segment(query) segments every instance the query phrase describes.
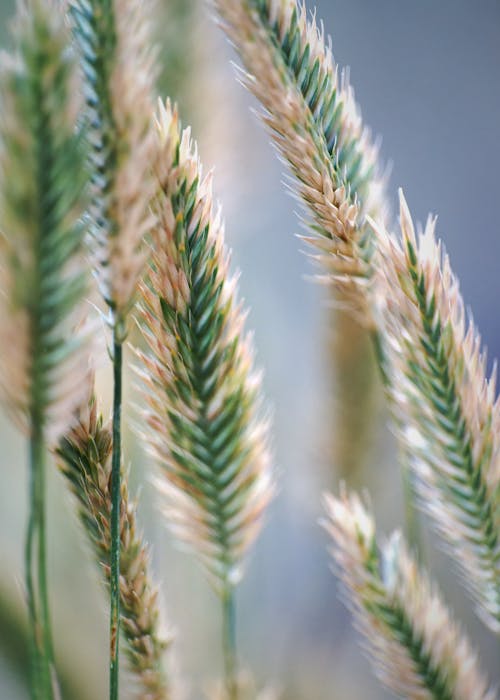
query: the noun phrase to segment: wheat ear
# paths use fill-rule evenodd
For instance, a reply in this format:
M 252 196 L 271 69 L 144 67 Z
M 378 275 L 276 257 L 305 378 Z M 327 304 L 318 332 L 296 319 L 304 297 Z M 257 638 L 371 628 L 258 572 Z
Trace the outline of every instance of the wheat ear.
M 2 106 L 0 122 L 1 154 L 0 218 L 1 244 L 0 338 L 2 350 L 0 386 L 6 405 L 16 421 L 30 437 L 30 507 L 25 549 L 27 592 L 31 626 L 32 690 L 33 698 L 52 698 L 54 691 L 52 678 L 53 654 L 47 586 L 45 528 L 45 469 L 46 449 L 66 429 L 88 370 L 86 333 L 73 331 L 81 320 L 81 305 L 86 285 L 85 267 L 81 258 L 83 230 L 78 221 L 83 209 L 82 193 L 85 187 L 85 172 L 79 139 L 75 134 L 76 109 L 72 96 L 74 67 L 68 48 L 68 37 L 53 3 L 33 0 L 23 5 L 19 3 L 15 27 L 16 53 L 12 56 L 3 55 L 0 83 Z
M 140 698 L 144 700 L 165 700 L 171 697 L 169 686 L 163 666 L 164 652 L 170 642 L 160 634 L 160 620 L 157 590 L 150 577 L 150 561 L 149 552 L 142 535 L 137 529 L 136 503 L 129 498 L 127 476 L 122 470 L 121 491 L 120 535 L 121 554 L 120 561 L 121 631 L 125 641 L 130 667 L 141 689 Z M 77 500 L 79 517 L 108 586 L 111 572 L 110 531 L 111 509 L 111 470 L 112 434 L 111 425 L 105 422 L 99 413 L 92 386 L 91 398 L 79 409 L 77 422 L 60 442 L 57 451 L 59 465 Z
M 329 495 L 324 499 L 327 515 L 324 525 L 333 540 L 332 554 L 347 595 L 348 603 L 357 624 L 366 641 L 374 669 L 382 682 L 397 695 L 412 700 L 495 700 L 496 696 L 478 667 L 477 657 L 463 633 L 448 611 L 434 587 L 409 554 L 400 534 L 396 532 L 381 548 L 377 545 L 375 527 L 372 517 L 357 496 L 344 494 L 338 499 Z
M 220 215 L 213 206 L 210 175 L 204 177 L 188 130 L 181 133 L 177 112 L 160 104 L 158 119 L 158 178 L 159 192 L 156 205 L 159 223 L 154 231 L 152 258 L 141 291 L 140 323 L 150 352 L 139 352 L 138 374 L 148 406 L 144 419 L 149 428 L 145 440 L 152 448 L 161 468 L 160 487 L 166 499 L 165 513 L 176 536 L 195 550 L 223 602 L 225 631 L 226 673 L 229 687 L 235 687 L 234 630 L 234 609 L 233 590 L 241 575 L 241 560 L 260 529 L 263 512 L 273 494 L 267 446 L 268 425 L 260 419 L 260 379 L 253 369 L 251 340 L 243 330 L 244 314 L 236 296 L 236 279 L 228 274 L 228 258 Z
M 92 182 L 91 233 L 90 249 L 102 293 L 110 311 L 109 321 L 113 331 L 113 361 L 114 383 L 113 416 L 113 458 L 111 533 L 112 542 L 110 599 L 110 700 L 118 700 L 119 660 L 119 579 L 120 561 L 119 525 L 120 511 L 121 425 L 123 343 L 127 332 L 127 318 L 133 302 L 138 279 L 145 261 L 146 251 L 143 243 L 153 223 L 149 204 L 155 187 L 151 171 L 154 144 L 151 126 L 153 90 L 155 75 L 155 55 L 151 48 L 149 25 L 153 10 L 147 0 L 71 0 L 70 7 L 75 29 L 75 35 L 81 51 L 89 133 L 89 147 Z
M 380 254 L 380 292 L 386 299 L 381 308 L 382 319 L 392 370 L 393 401 L 400 416 L 397 427 L 417 475 L 422 505 L 434 518 L 442 535 L 451 546 L 454 558 L 461 566 L 467 584 L 478 604 L 478 611 L 493 630 L 500 632 L 500 406 L 495 394 L 496 374 L 486 376 L 486 358 L 478 331 L 471 321 L 467 324 L 458 282 L 434 233 L 434 221 L 429 219 L 425 231 L 417 237 L 404 197 L 400 193 L 400 217 L 402 236 L 400 241 L 375 224 Z

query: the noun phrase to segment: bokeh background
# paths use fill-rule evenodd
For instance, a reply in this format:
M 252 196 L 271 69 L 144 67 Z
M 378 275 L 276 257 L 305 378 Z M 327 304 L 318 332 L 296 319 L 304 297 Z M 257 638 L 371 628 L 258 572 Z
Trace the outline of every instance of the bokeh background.
M 352 356 L 336 332 L 328 291 L 306 279 L 314 272 L 294 235 L 299 229 L 294 203 L 282 187 L 283 173 L 261 125 L 251 111 L 255 103 L 236 82 L 230 60 L 236 58 L 201 0 L 160 0 L 161 21 L 155 22 L 164 68 L 161 87 L 179 101 L 184 122 L 192 122 L 205 166 L 216 170 L 216 191 L 223 202 L 234 265 L 241 269 L 241 291 L 251 309 L 249 324 L 254 329 L 259 362 L 265 371 L 265 393 L 274 413 L 274 453 L 280 488 L 238 594 L 238 639 L 240 655 L 261 686 L 272 685 L 288 700 L 381 700 L 390 696 L 374 680 L 347 613 L 338 600 L 337 583 L 329 569 L 326 538 L 319 524 L 322 491 L 338 488 L 339 477 L 368 490 L 382 532 L 402 524 L 402 504 L 397 455 L 376 381 L 371 381 L 370 355 L 363 356 L 357 373 L 334 372 L 333 356 Z M 500 356 L 500 229 L 498 221 L 500 145 L 500 3 L 496 0 L 420 0 L 317 0 L 317 10 L 333 40 L 334 56 L 341 65 L 348 65 L 366 123 L 382 138 L 383 160 L 393 163 L 389 191 L 395 208 L 397 187 L 403 186 L 415 217 L 423 221 L 429 211 L 438 214 L 438 227 L 492 358 Z M 50 479 L 50 580 L 59 658 L 70 700 L 96 700 L 106 697 L 107 607 L 93 563 L 76 524 L 71 502 L 54 468 Z M 150 464 L 131 436 L 126 445 L 134 485 L 139 488 L 141 522 L 150 541 L 166 619 L 174 631 L 176 664 L 189 698 L 200 698 L 221 671 L 219 606 L 192 558 L 174 547 L 158 513 L 155 492 L 149 482 Z M 23 646 L 22 548 L 26 511 L 26 445 L 3 417 L 0 423 L 0 698 L 22 700 L 28 697 Z M 427 556 L 449 602 L 480 649 L 483 664 L 498 682 L 498 644 L 477 622 L 447 556 L 432 547 L 432 537 L 425 533 Z M 8 47 L 7 24 L 15 3 L 1 0 L 0 43 Z M 371 428 L 364 430 L 365 398 L 374 409 Z M 109 398 L 109 370 L 101 371 L 101 394 Z M 346 434 L 353 453 L 344 449 Z

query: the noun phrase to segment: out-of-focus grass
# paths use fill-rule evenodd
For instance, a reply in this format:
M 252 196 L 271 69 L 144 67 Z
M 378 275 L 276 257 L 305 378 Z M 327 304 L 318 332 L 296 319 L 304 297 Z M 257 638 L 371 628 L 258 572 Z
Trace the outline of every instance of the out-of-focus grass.
M 299 253 L 292 234 L 299 229 L 291 201 L 282 191 L 281 171 L 262 131 L 249 114 L 249 101 L 226 67 L 227 52 L 221 38 L 215 54 L 199 66 L 189 58 L 191 41 L 200 49 L 216 35 L 201 0 L 192 0 L 201 14 L 196 35 L 186 24 L 186 0 L 160 0 L 161 11 L 177 5 L 183 18 L 179 26 L 158 22 L 157 38 L 170 65 L 161 78 L 162 90 L 180 101 L 183 123 L 192 119 L 202 126 L 195 131 L 205 163 L 208 149 L 217 168 L 215 184 L 218 191 L 223 178 L 227 233 L 242 272 L 241 286 L 248 305 L 269 401 L 274 406 L 276 462 L 280 472 L 280 493 L 249 566 L 238 603 L 241 655 L 263 683 L 269 678 L 285 689 L 284 699 L 354 698 L 376 700 L 387 697 L 374 681 L 356 643 L 349 617 L 337 600 L 336 583 L 328 568 L 325 538 L 316 523 L 320 513 L 320 493 L 332 480 L 331 452 L 318 447 L 322 435 L 334 433 L 333 413 L 322 408 L 335 397 L 321 362 L 327 352 L 328 298 L 301 277 L 312 269 Z M 490 77 L 500 65 L 498 38 L 500 11 L 487 1 L 479 14 L 472 3 L 428 0 L 403 7 L 395 0 L 318 1 L 318 15 L 333 34 L 336 59 L 352 64 L 351 74 L 367 122 L 384 135 L 384 155 L 395 160 L 394 186 L 404 183 L 423 219 L 429 209 L 439 211 L 440 224 L 469 301 L 493 351 L 498 356 L 498 313 L 492 293 L 499 285 L 491 269 L 499 258 L 494 195 L 500 96 Z M 106 696 L 106 608 L 90 555 L 86 556 L 73 508 L 57 475 L 52 474 L 50 550 L 53 564 L 50 572 L 58 649 L 67 651 L 76 674 L 83 674 L 92 700 Z M 219 624 L 215 600 L 194 563 L 174 549 L 156 510 L 154 488 L 147 482 L 140 495 L 141 519 L 153 547 L 154 563 L 176 636 L 174 646 L 193 697 L 199 697 L 202 683 L 219 675 Z M 0 539 L 1 581 L 22 581 L 22 539 L 24 530 L 25 466 L 23 447 L 6 421 L 0 421 Z M 377 436 L 361 481 L 369 484 L 377 514 L 387 530 L 401 521 L 401 502 L 395 490 L 400 481 L 393 447 L 385 435 Z M 449 560 L 434 555 L 431 563 L 446 591 L 448 600 L 481 647 L 482 657 L 494 676 L 496 647 L 484 634 L 448 571 Z M 190 105 L 206 108 L 205 92 L 188 87 L 181 73 L 189 68 L 198 77 L 217 74 L 222 64 L 224 93 L 212 90 L 209 112 L 194 120 Z M 21 644 L 16 614 L 11 622 L 0 620 L 0 655 L 7 661 L 7 646 Z M 132 438 L 136 453 L 127 452 L 135 484 L 148 479 L 149 464 Z M 7 20 L 14 10 L 14 0 L 0 0 L 0 44 L 6 46 Z M 0 670 L 0 698 L 19 700 L 4 685 Z M 172 34 L 186 53 L 172 59 Z M 470 139 L 463 137 L 480 118 L 481 126 Z M 228 149 L 227 122 L 237 133 Z M 484 203 L 474 211 L 474 232 L 471 228 L 472 201 Z M 464 177 L 463 163 L 467 163 L 467 174 L 481 172 L 481 177 Z M 236 190 L 238 207 L 227 205 Z M 471 255 L 471 233 L 477 234 Z M 21 677 L 27 670 L 15 662 Z M 464 99 L 464 84 L 472 98 Z
M 0 655 L 8 664 L 11 670 L 23 684 L 27 682 L 27 669 L 29 668 L 28 635 L 26 613 L 21 601 L 15 598 L 0 581 Z M 63 697 L 75 700 L 93 700 L 93 689 L 84 679 L 78 666 L 78 657 L 60 653 L 58 657 L 57 668 L 58 679 Z
M 193 27 L 193 12 L 198 12 L 200 3 L 195 0 L 163 0 L 159 7 L 161 21 L 156 29 L 156 36 L 160 49 L 161 71 L 158 82 L 159 89 L 161 94 L 170 96 L 173 101 L 178 103 L 182 113 L 192 108 L 192 98 L 189 87 L 189 77 L 195 65 Z
M 13 15 L 15 7 L 15 3 L 14 0 L 2 0 L 0 3 L 0 45 L 4 48 L 11 45 L 11 41 L 9 35 L 10 21 Z
M 378 411 L 383 403 L 383 396 L 369 331 L 365 328 L 347 311 L 341 308 L 333 308 L 330 315 L 330 342 L 326 344 L 328 352 L 324 360 L 325 372 L 332 375 L 332 389 L 331 394 L 333 430 L 328 430 L 328 453 L 336 480 L 343 479 L 352 487 L 359 488 L 365 486 L 373 445 L 374 431 L 381 428 Z

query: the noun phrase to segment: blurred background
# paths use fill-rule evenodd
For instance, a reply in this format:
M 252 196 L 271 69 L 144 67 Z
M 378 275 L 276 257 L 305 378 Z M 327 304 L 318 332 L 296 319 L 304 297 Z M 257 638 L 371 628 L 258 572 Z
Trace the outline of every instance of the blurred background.
M 337 314 L 332 313 L 328 290 L 306 279 L 314 272 L 294 234 L 299 231 L 295 204 L 282 187 L 283 173 L 261 125 L 250 110 L 257 106 L 236 81 L 230 61 L 236 58 L 201 0 L 160 0 L 162 19 L 155 23 L 164 67 L 160 89 L 179 101 L 184 123 L 191 122 L 206 168 L 216 168 L 215 189 L 223 204 L 234 265 L 241 270 L 241 292 L 251 310 L 248 325 L 254 329 L 259 363 L 265 370 L 265 395 L 274 412 L 274 452 L 280 490 L 247 567 L 247 574 L 238 594 L 238 641 L 241 660 L 253 673 L 259 687 L 274 686 L 288 700 L 381 700 L 390 696 L 374 680 L 347 613 L 338 599 L 338 585 L 330 570 L 326 536 L 317 522 L 322 515 L 321 494 L 326 489 L 337 490 L 340 478 L 369 492 L 381 533 L 403 524 L 403 509 L 397 456 L 368 348 L 356 352 L 355 331 L 345 332 Z M 492 358 L 500 356 L 499 294 L 500 228 L 498 222 L 500 144 L 500 3 L 496 0 L 422 0 L 418 3 L 396 0 L 317 0 L 317 10 L 333 40 L 334 57 L 343 66 L 348 65 L 365 121 L 382 138 L 383 160 L 393 163 L 390 185 L 391 199 L 395 209 L 397 188 L 402 185 L 415 218 L 424 221 L 429 211 L 438 214 L 438 229 Z M 68 700 L 96 700 L 107 696 L 107 607 L 95 568 L 75 520 L 71 502 L 54 467 L 50 485 L 50 581 L 59 660 Z M 134 487 L 139 488 L 141 522 L 151 546 L 166 619 L 174 631 L 176 664 L 188 697 L 199 699 L 221 671 L 219 606 L 193 559 L 175 548 L 157 511 L 154 491 L 148 480 L 151 465 L 131 436 L 125 444 Z M 23 637 L 22 552 L 26 511 L 26 445 L 3 417 L 0 423 L 0 698 L 10 700 L 28 699 Z M 491 679 L 498 682 L 497 642 L 477 622 L 447 556 L 434 549 L 425 531 L 426 555 L 448 601 L 478 647 Z M 0 42 L 8 48 L 7 24 L 15 2 L 0 0 Z M 109 400 L 110 372 L 101 372 L 101 393 Z

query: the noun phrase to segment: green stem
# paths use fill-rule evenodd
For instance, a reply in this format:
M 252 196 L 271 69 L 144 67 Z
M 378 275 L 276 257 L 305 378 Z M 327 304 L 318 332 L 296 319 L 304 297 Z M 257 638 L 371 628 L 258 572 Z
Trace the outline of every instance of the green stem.
M 418 512 L 415 503 L 415 494 L 413 486 L 412 475 L 408 460 L 402 455 L 402 467 L 403 492 L 405 521 L 405 532 L 406 538 L 417 558 L 422 561 L 423 554 Z M 375 331 L 371 333 L 377 364 L 379 368 L 381 378 L 386 394 L 390 389 L 390 385 L 391 381 L 387 372 L 386 365 L 386 359 L 379 332 Z
M 54 659 L 49 607 L 46 566 L 45 464 L 44 443 L 40 417 L 33 412 L 32 419 L 32 433 L 30 443 L 30 511 L 26 541 L 26 573 L 29 611 L 31 624 L 31 636 L 30 645 L 32 657 L 32 697 L 41 700 L 53 700 L 52 671 Z M 35 592 L 35 578 L 37 583 Z
M 120 615 L 120 588 L 119 584 L 120 570 L 120 520 L 121 498 L 121 419 L 122 397 L 122 338 L 119 330 L 120 322 L 115 320 L 113 332 L 113 361 L 114 383 L 113 418 L 112 427 L 113 441 L 111 484 L 111 561 L 110 584 L 110 700 L 118 700 L 119 670 L 119 637 Z
M 31 699 L 36 700 L 40 697 L 42 667 L 42 663 L 37 607 L 35 595 L 33 551 L 37 532 L 36 521 L 36 486 L 35 471 L 33 455 L 35 451 L 32 440 L 30 444 L 30 459 L 29 514 L 25 545 L 25 568 L 26 586 L 30 624 L 29 642 L 31 673 Z
M 237 675 L 236 629 L 235 620 L 235 610 L 234 589 L 231 584 L 227 584 L 223 594 L 223 648 L 226 690 L 228 700 L 237 700 L 238 696 Z
M 49 599 L 48 595 L 47 574 L 46 545 L 46 518 L 45 495 L 46 488 L 45 481 L 45 465 L 43 445 L 42 444 L 40 453 L 39 472 L 40 485 L 39 522 L 38 557 L 39 562 L 38 573 L 38 580 L 42 626 L 44 637 L 44 645 L 45 651 L 49 665 L 49 673 L 52 674 L 52 670 L 54 666 L 54 652 L 51 627 Z

